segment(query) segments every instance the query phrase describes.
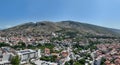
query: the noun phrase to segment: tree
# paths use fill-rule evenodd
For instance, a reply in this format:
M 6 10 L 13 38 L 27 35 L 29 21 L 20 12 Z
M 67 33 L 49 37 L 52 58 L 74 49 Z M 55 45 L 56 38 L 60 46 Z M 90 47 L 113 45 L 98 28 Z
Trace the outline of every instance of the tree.
M 54 55 L 52 56 L 51 57 L 51 61 L 54 62 L 56 61 L 57 57 L 58 56 Z
M 22 49 L 26 48 L 26 44 L 25 43 L 20 41 L 19 43 L 18 41 L 18 45 L 13 46 L 12 48 L 16 49 L 20 49 L 18 48 Z
M 106 65 L 104 63 L 106 60 L 107 59 L 103 58 L 101 60 L 101 65 Z
M 17 43 L 21 46 L 19 47 L 23 47 L 22 48 L 26 47 L 26 44 L 25 43 L 20 41 L 20 42 Z
M 7 46 L 11 46 L 9 44 L 2 42 L 0 42 L 0 47 Z
M 12 56 L 11 63 L 13 65 L 20 65 L 20 59 L 18 55 L 13 57 Z
M 78 63 L 85 64 L 85 59 L 84 58 L 78 61 L 80 62 Z
M 58 57 L 54 55 L 52 56 L 44 56 L 39 59 L 41 60 L 48 61 L 55 62 L 57 58 Z
M 69 63 L 67 62 L 65 62 L 65 65 L 69 65 Z
M 74 62 L 74 65 L 82 65 L 84 64 L 80 64 L 79 62 Z
M 72 60 L 69 61 L 70 65 L 73 65 L 74 61 Z

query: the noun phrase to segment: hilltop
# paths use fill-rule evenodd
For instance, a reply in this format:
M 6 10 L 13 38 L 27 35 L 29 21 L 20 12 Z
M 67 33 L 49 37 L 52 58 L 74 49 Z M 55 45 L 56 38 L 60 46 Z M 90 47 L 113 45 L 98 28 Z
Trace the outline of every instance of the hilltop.
M 105 35 L 106 36 L 119 36 L 120 32 L 120 30 L 108 28 L 103 27 L 95 25 L 84 23 L 82 23 L 74 21 L 68 21 L 54 22 L 46 21 L 43 21 L 35 23 L 31 22 L 15 26 L 7 29 L 1 30 L 1 35 L 20 35 L 25 34 L 23 35 L 35 34 L 33 35 L 38 34 L 49 34 L 53 32 L 59 32 L 57 31 L 62 32 L 70 31 L 73 32 L 77 32 L 78 34 L 87 35 L 103 36 Z

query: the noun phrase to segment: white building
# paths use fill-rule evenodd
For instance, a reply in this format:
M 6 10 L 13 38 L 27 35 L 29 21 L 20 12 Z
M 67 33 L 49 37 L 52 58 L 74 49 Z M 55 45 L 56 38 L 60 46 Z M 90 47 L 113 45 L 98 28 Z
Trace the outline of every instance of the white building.
M 10 64 L 10 60 L 12 55 L 9 53 L 3 53 L 2 57 L 0 61 L 0 65 Z
M 20 63 L 23 64 L 28 62 L 32 59 L 36 59 L 41 57 L 41 54 L 39 53 L 41 53 L 39 48 L 39 50 L 35 50 L 27 49 L 25 50 L 17 51 L 18 56 L 19 54 L 20 59 Z
M 11 51 L 10 53 L 11 49 L 8 47 L 4 47 L 0 48 L 0 65 L 3 65 L 10 64 L 10 61 L 13 55 L 14 55 Z
M 48 62 L 47 61 L 35 60 L 36 61 L 32 61 L 37 65 L 58 65 L 58 63 Z

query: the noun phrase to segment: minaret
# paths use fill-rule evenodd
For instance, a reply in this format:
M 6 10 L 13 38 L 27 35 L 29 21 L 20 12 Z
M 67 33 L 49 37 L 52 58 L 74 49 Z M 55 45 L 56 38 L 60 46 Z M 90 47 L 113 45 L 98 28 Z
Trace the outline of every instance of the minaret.
M 38 56 L 40 59 L 41 55 L 41 51 L 42 50 L 38 49 Z

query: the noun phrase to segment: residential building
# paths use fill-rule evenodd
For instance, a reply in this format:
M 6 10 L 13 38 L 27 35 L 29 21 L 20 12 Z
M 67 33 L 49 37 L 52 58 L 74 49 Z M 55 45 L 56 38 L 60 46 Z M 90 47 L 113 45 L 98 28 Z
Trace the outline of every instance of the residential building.
M 41 54 L 40 50 L 35 50 L 27 49 L 25 50 L 17 51 L 18 56 L 19 54 L 20 59 L 20 63 L 23 64 L 28 62 L 32 59 L 36 59 L 41 57 L 41 56 L 40 52 Z

